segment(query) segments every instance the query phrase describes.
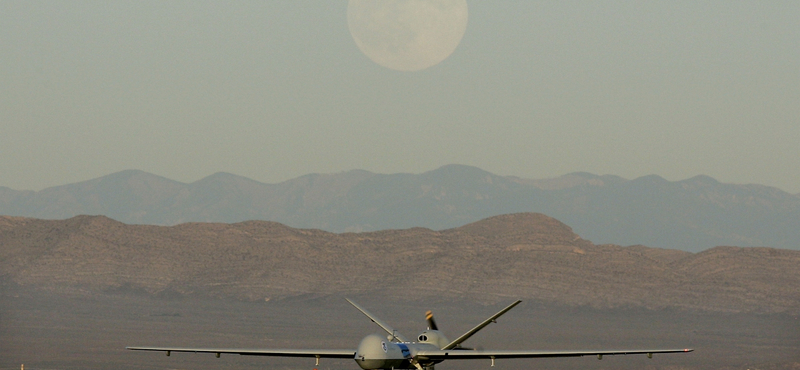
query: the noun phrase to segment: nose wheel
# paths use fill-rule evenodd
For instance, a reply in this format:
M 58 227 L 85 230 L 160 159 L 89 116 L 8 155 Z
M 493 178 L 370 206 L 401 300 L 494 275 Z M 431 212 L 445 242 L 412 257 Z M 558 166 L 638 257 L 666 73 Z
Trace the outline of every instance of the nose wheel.
M 435 370 L 434 367 L 434 365 L 424 366 L 420 365 L 417 361 L 413 360 L 410 362 L 419 370 Z

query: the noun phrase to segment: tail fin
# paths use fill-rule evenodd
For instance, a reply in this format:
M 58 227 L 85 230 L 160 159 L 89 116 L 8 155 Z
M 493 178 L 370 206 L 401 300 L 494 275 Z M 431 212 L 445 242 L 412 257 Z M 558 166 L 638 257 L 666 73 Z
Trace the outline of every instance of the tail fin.
M 408 340 L 400 334 L 394 329 L 390 326 L 351 300 L 346 298 L 347 301 L 362 313 L 384 330 L 391 335 L 391 340 L 396 341 L 405 342 Z
M 497 313 L 487 319 L 480 324 L 475 327 L 462 335 L 458 338 L 441 349 L 446 350 L 452 349 L 454 348 L 480 330 L 491 323 L 496 321 L 497 318 L 505 313 L 520 303 L 521 303 L 521 300 L 518 300 L 513 303 Z

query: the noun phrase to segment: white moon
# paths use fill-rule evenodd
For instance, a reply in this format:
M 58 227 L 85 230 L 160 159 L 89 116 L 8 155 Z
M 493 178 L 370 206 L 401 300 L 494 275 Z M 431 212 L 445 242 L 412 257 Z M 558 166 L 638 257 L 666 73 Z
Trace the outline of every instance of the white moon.
M 349 30 L 357 45 L 363 53 L 376 63 L 388 68 L 403 71 L 417 71 L 436 65 L 451 55 L 460 42 L 465 32 L 468 18 L 468 11 L 466 0 L 349 0 L 347 15 Z

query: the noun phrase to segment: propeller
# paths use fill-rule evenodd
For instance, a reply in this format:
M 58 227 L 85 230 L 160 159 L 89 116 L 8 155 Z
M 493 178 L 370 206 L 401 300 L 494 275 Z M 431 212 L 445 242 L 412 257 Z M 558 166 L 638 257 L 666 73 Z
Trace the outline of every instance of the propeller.
M 426 313 L 426 319 L 428 324 L 428 328 L 431 330 L 438 330 L 438 328 L 435 321 L 433 317 L 432 311 L 428 310 Z

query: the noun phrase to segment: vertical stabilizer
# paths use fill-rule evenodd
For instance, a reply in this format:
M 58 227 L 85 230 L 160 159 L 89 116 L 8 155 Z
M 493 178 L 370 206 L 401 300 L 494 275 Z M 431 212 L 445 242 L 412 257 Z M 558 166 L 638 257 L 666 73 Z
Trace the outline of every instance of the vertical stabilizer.
M 521 300 L 518 300 L 513 303 L 489 318 L 484 321 L 483 322 L 456 339 L 444 347 L 440 348 L 443 350 L 453 349 L 461 343 L 466 340 L 477 332 L 491 323 L 496 321 L 497 318 L 505 313 L 520 303 L 521 303 Z
M 375 323 L 388 333 L 390 334 L 393 341 L 407 342 L 408 340 L 390 326 L 370 313 L 360 306 L 351 300 L 346 298 L 347 301 L 366 316 L 373 322 Z

